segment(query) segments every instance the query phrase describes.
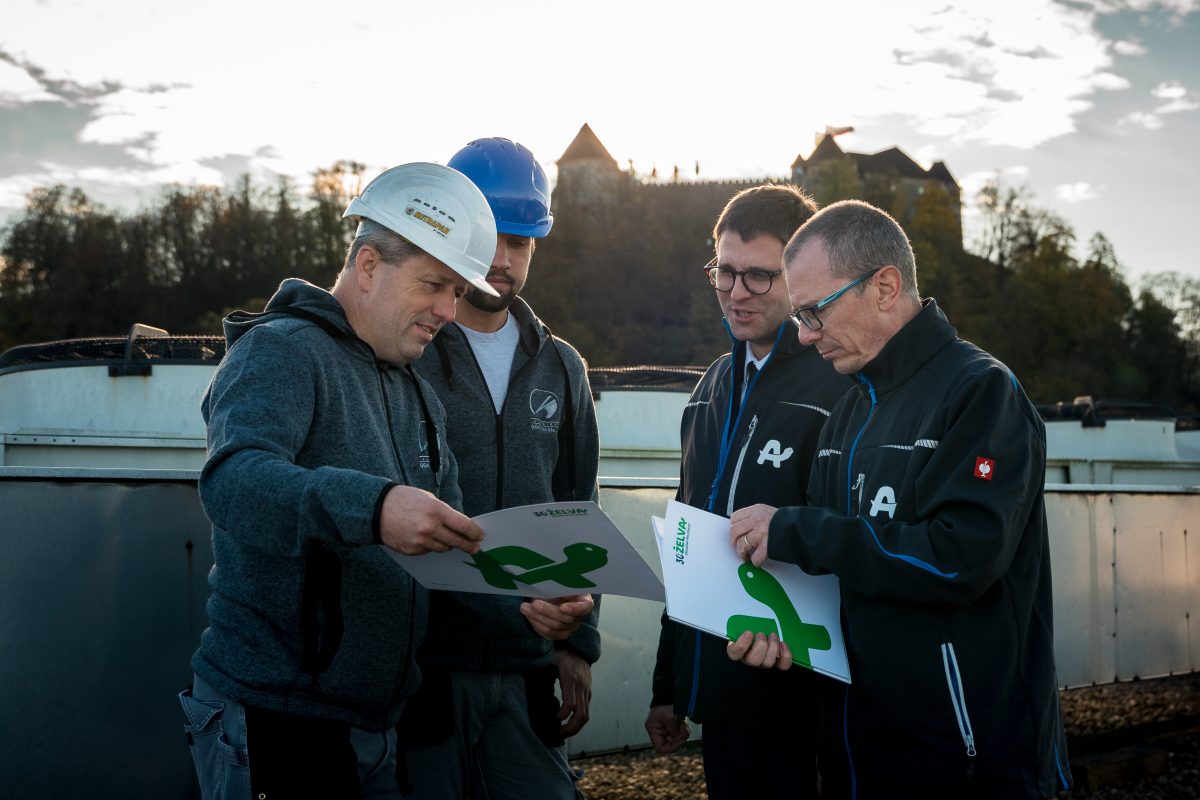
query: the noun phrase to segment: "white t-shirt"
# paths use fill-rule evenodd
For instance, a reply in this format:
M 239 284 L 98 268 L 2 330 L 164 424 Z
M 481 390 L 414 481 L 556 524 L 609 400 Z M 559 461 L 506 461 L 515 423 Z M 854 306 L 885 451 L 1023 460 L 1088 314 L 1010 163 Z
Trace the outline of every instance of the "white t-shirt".
M 510 313 L 501 329 L 492 333 L 477 332 L 460 324 L 456 323 L 465 335 L 478 363 L 492 397 L 496 412 L 500 413 L 506 397 L 515 352 L 519 339 L 519 330 L 514 316 Z

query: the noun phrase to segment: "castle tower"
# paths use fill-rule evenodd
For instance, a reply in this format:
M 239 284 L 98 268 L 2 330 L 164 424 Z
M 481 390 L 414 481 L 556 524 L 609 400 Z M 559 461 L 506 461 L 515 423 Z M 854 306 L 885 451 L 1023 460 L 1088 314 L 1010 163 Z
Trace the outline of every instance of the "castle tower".
M 557 162 L 558 176 L 555 191 L 555 203 L 567 203 L 577 207 L 606 202 L 611 199 L 623 176 L 618 164 L 597 137 L 588 124 L 584 123 L 578 133 Z

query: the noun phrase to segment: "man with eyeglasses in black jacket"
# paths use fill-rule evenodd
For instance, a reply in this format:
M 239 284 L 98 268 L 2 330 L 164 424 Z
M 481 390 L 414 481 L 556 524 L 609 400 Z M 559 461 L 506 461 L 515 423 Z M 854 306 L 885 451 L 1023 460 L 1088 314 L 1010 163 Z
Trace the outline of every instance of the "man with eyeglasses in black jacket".
M 716 256 L 705 269 L 716 294 L 734 347 L 709 367 L 685 407 L 681 424 L 682 457 L 677 500 L 724 516 L 754 503 L 801 504 L 819 433 L 835 401 L 853 385 L 824 362 L 815 350 L 799 345 L 786 318 L 790 307 L 782 260 L 785 241 L 817 210 L 813 201 L 794 185 L 768 184 L 741 191 L 727 203 L 714 228 Z M 690 735 L 687 719 L 702 723 L 705 776 L 709 798 L 817 798 L 816 745 L 810 721 L 817 697 L 829 679 L 800 669 L 787 674 L 757 671 L 727 658 L 727 641 L 670 620 L 664 612 L 646 729 L 659 752 L 675 752 Z M 763 726 L 762 719 L 779 719 L 779 724 Z
M 839 401 L 822 433 L 804 507 L 763 504 L 741 509 L 731 519 L 730 542 L 741 557 L 759 566 L 766 557 L 797 564 L 809 574 L 837 574 L 852 683 L 824 696 L 819 746 L 824 798 L 981 798 L 1038 800 L 1070 789 L 1071 778 L 1056 687 L 1050 566 L 1044 497 L 1045 427 L 1011 370 L 987 353 L 959 337 L 935 301 L 918 295 L 914 254 L 902 228 L 886 213 L 861 201 L 841 201 L 818 213 L 790 239 L 785 254 L 798 340 L 813 347 L 842 375 L 853 375 L 858 386 Z M 738 641 L 729 654 L 757 666 L 788 668 L 792 657 L 782 643 Z

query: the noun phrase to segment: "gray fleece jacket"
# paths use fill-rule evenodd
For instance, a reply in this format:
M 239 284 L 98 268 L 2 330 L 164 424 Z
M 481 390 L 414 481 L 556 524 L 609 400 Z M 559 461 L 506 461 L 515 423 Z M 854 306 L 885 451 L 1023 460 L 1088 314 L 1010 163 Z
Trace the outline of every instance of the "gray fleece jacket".
M 457 325 L 447 325 L 413 367 L 434 389 L 450 416 L 449 444 L 460 466 L 464 511 L 471 516 L 525 504 L 570 500 L 596 500 L 599 444 L 595 412 L 583 358 L 566 342 L 556 338 L 519 297 L 510 308 L 520 328 L 506 400 L 499 416 L 468 340 Z M 519 612 L 520 597 L 435 591 L 431 595 L 430 629 L 422 663 L 460 669 L 506 672 L 552 665 L 555 644 L 537 635 Z M 600 656 L 599 597 L 591 617 L 566 641 L 557 643 L 593 664 Z
M 421 677 L 413 658 L 426 627 L 427 594 L 378 544 L 378 515 L 384 493 L 397 483 L 424 488 L 458 509 L 457 466 L 444 442 L 445 412 L 432 391 L 410 371 L 377 361 L 371 348 L 354 334 L 337 299 L 300 279 L 285 280 L 262 314 L 235 312 L 224 323 L 229 348 L 201 404 L 208 427 L 208 456 L 199 481 L 201 500 L 213 527 L 214 566 L 210 574 L 209 625 L 191 662 L 196 673 L 221 692 L 247 705 L 379 730 L 394 724 Z

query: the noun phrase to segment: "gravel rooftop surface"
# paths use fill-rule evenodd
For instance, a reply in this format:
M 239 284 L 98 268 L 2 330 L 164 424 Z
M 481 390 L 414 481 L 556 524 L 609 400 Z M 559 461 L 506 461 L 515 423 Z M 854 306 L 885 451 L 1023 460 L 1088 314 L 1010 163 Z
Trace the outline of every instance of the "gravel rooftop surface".
M 1116 732 L 1131 726 L 1162 723 L 1200 714 L 1200 673 L 1068 690 L 1059 694 L 1068 740 Z M 573 759 L 572 765 L 584 773 L 579 785 L 590 800 L 702 800 L 706 797 L 699 747 L 693 743 L 674 755 L 661 755 L 648 748 L 619 754 Z M 1151 746 L 1166 751 L 1166 769 L 1154 778 L 1093 789 L 1076 789 L 1069 797 L 1080 800 L 1189 800 L 1200 797 L 1200 733 L 1192 732 L 1153 742 Z

